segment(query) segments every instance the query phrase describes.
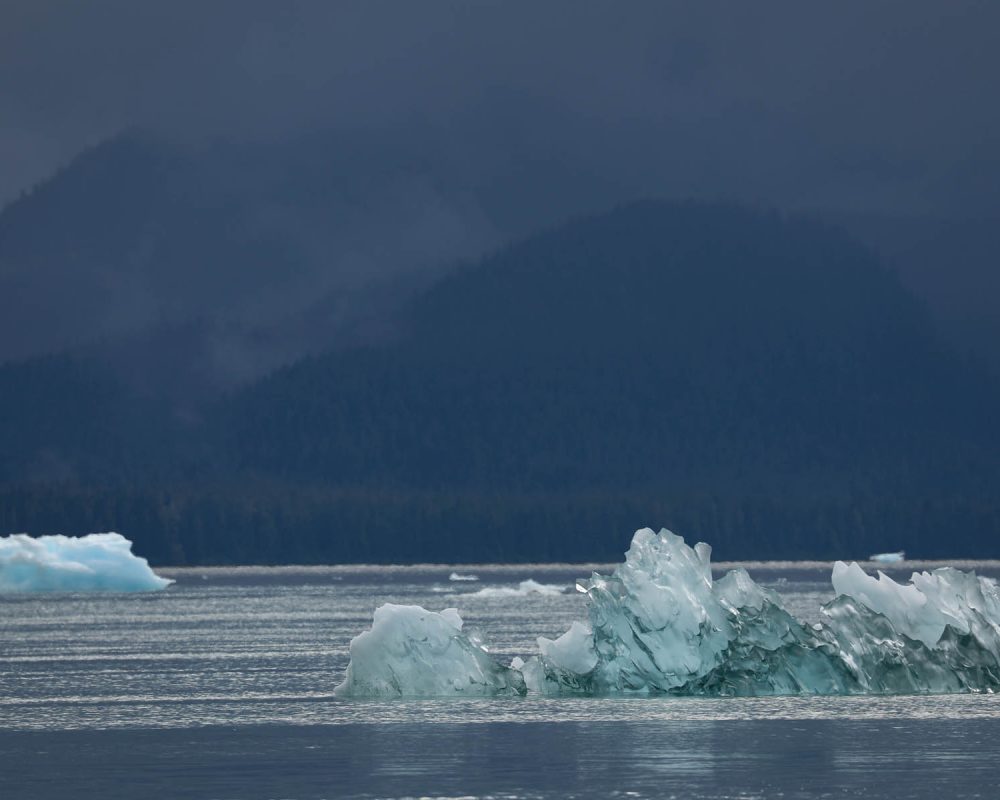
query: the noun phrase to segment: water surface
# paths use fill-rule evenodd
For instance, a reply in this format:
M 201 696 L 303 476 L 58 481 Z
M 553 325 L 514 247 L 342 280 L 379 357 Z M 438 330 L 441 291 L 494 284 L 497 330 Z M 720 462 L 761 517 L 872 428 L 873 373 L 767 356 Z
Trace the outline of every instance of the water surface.
M 468 626 L 479 627 L 499 660 L 534 654 L 536 635 L 557 636 L 584 613 L 583 598 L 571 588 L 590 568 L 561 565 L 162 570 L 178 584 L 153 595 L 0 596 L 0 798 L 152 796 L 237 798 L 638 796 L 643 797 L 994 797 L 1000 748 L 1000 698 L 993 695 L 823 698 L 518 698 L 450 700 L 350 701 L 333 696 L 346 668 L 349 639 L 368 626 L 375 606 L 386 601 L 459 608 Z M 754 578 L 782 593 L 790 610 L 808 620 L 831 595 L 828 565 L 757 565 L 750 565 Z M 555 595 L 504 593 L 526 578 L 567 590 Z M 453 572 L 479 575 L 480 581 L 449 581 Z M 999 574 L 995 562 L 976 565 L 981 574 Z

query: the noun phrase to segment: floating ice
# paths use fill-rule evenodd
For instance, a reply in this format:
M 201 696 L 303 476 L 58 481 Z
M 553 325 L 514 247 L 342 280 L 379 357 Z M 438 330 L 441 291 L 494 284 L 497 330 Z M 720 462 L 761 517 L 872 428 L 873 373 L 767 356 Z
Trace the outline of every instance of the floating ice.
M 516 597 L 537 594 L 551 596 L 563 594 L 566 587 L 560 585 L 546 584 L 539 583 L 532 579 L 528 579 L 520 582 L 517 587 L 506 586 L 494 587 L 485 587 L 474 592 L 469 596 L 484 597 Z
M 809 686 L 829 691 L 838 691 L 837 675 L 821 652 L 813 630 L 799 623 L 784 610 L 777 595 L 755 584 L 744 570 L 735 570 L 716 583 L 712 579 L 709 547 L 702 543 L 688 548 L 682 538 L 666 531 L 658 535 L 647 528 L 636 533 L 625 561 L 609 578 L 596 574 L 578 585 L 588 596 L 590 638 L 575 635 L 572 642 L 538 640 L 541 654 L 525 666 L 531 688 L 546 694 L 571 693 L 596 694 L 642 692 L 689 694 L 768 694 L 798 692 Z
M 887 564 L 893 564 L 900 563 L 905 560 L 905 552 L 901 551 L 897 552 L 880 553 L 869 556 L 869 560 L 873 562 Z
M 473 574 L 461 574 L 453 571 L 449 576 L 449 581 L 458 582 L 472 582 L 480 580 L 478 576 Z
M 456 609 L 451 608 L 438 612 L 428 611 L 418 606 L 384 604 L 375 611 L 372 628 L 356 637 L 350 643 L 350 659 L 345 681 L 335 689 L 337 694 L 348 696 L 378 697 L 455 695 L 462 696 L 478 696 L 525 693 L 523 678 L 518 671 L 501 666 L 492 659 L 475 633 L 462 633 L 463 622 Z
M 59 592 L 104 591 L 132 592 L 162 589 L 173 582 L 156 575 L 149 566 L 147 560 L 131 553 L 132 542 L 117 533 L 99 533 L 81 537 L 51 536 L 32 537 L 25 534 L 16 534 L 0 538 L 0 592 Z
M 691 695 L 742 695 L 949 692 L 1000 689 L 1000 595 L 993 581 L 949 568 L 913 574 L 910 584 L 900 585 L 883 574 L 871 578 L 856 565 L 835 564 L 832 583 L 839 596 L 821 608 L 822 621 L 812 626 L 796 619 L 783 606 L 779 595 L 756 584 L 744 570 L 734 570 L 718 581 L 712 579 L 709 547 L 701 542 L 693 548 L 671 532 L 637 531 L 624 561 L 610 577 L 596 574 L 578 586 L 587 596 L 589 622 L 575 624 L 557 640 L 538 639 L 539 654 L 526 662 L 516 658 L 508 670 L 491 661 L 479 640 L 463 635 L 459 624 L 443 630 L 436 618 L 458 614 L 453 609 L 438 615 L 417 608 L 395 626 L 378 611 L 372 631 L 353 641 L 347 685 L 358 695 L 454 694 L 457 686 L 472 686 L 472 693 L 520 693 L 522 684 L 532 693 L 585 695 L 639 693 Z M 385 689 L 384 669 L 392 674 L 391 692 Z

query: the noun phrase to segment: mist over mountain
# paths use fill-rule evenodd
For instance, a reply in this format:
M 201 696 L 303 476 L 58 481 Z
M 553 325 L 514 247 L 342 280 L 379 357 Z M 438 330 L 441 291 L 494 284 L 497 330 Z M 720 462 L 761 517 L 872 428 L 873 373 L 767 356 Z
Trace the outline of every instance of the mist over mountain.
M 722 558 L 862 555 L 875 544 L 933 555 L 979 554 L 1000 516 L 996 379 L 959 356 L 941 337 L 925 307 L 871 251 L 827 224 L 728 205 L 650 201 L 571 221 L 450 269 L 390 314 L 393 335 L 340 346 L 305 358 L 179 414 L 164 395 L 138 392 L 99 358 L 80 356 L 33 360 L 0 368 L 0 434 L 10 443 L 1 462 L 3 524 L 14 529 L 122 528 L 152 557 L 181 563 L 280 561 L 588 559 L 613 556 L 621 530 L 645 520 L 664 522 L 716 543 Z
M 473 204 L 461 204 L 428 184 L 426 174 L 410 171 L 405 152 L 398 163 L 385 163 L 382 154 L 364 156 L 356 140 L 348 145 L 327 139 L 274 148 L 221 144 L 206 148 L 181 148 L 146 134 L 132 133 L 111 140 L 78 157 L 61 173 L 0 213 L 0 293 L 17 301 L 2 318 L 0 357 L 8 360 L 89 346 L 136 378 L 150 361 L 165 366 L 174 361 L 190 374 L 189 389 L 201 384 L 225 388 L 308 352 L 385 335 L 380 319 L 414 281 L 429 281 L 443 264 L 480 252 L 496 236 Z
M 0 362 L 73 351 L 110 365 L 129 385 L 148 394 L 170 395 L 181 410 L 306 355 L 362 344 L 387 341 L 398 335 L 396 314 L 411 296 L 454 267 L 545 226 L 634 197 L 627 185 L 610 186 L 603 176 L 573 172 L 571 163 L 557 160 L 471 169 L 452 141 L 415 136 L 410 143 L 383 139 L 370 132 L 309 134 L 289 140 L 249 144 L 223 139 L 209 145 L 182 144 L 133 130 L 86 151 L 59 173 L 0 212 L 0 295 L 7 299 L 0 321 Z M 820 215 L 847 229 L 881 253 L 906 284 L 925 300 L 945 336 L 959 349 L 1000 368 L 1000 339 L 995 312 L 997 229 L 989 220 L 960 222 L 825 211 Z M 522 103 L 513 105 L 511 114 L 524 112 Z

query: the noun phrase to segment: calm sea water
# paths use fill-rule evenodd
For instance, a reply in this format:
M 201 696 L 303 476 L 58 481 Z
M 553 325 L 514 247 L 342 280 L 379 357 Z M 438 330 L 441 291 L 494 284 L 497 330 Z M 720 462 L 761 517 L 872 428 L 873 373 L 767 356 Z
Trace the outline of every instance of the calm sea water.
M 415 603 L 431 608 L 458 607 L 469 626 L 480 627 L 498 659 L 532 655 L 537 635 L 556 636 L 584 614 L 583 597 L 570 588 L 588 570 L 575 565 L 536 566 L 163 570 L 178 583 L 156 595 L 0 596 L 0 798 L 7 800 L 61 798 L 401 798 L 406 797 L 945 798 L 1000 797 L 1000 697 L 991 695 L 846 698 L 689 699 L 683 698 L 348 701 L 332 694 L 344 674 L 350 638 L 369 626 L 373 609 L 382 602 Z M 750 565 L 754 577 L 782 593 L 791 610 L 808 620 L 831 595 L 828 564 Z M 518 582 L 527 578 L 567 590 L 560 594 L 515 593 Z M 976 563 L 979 573 L 1000 576 L 1000 564 Z M 451 572 L 478 575 L 479 581 L 450 581 Z

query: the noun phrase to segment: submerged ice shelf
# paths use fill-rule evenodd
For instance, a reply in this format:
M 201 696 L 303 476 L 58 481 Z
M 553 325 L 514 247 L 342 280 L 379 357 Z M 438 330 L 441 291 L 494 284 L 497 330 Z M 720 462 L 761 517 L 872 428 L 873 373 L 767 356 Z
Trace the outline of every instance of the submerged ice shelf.
M 155 575 L 146 560 L 131 553 L 132 542 L 117 533 L 99 533 L 78 537 L 68 537 L 60 535 L 33 537 L 22 533 L 0 537 L 0 593 L 21 592 L 60 592 L 105 591 L 130 592 L 160 590 L 173 582 Z
M 637 531 L 624 560 L 609 577 L 595 573 L 577 587 L 587 595 L 588 621 L 575 623 L 558 639 L 538 638 L 539 655 L 504 666 L 492 658 L 476 634 L 463 633 L 461 617 L 454 608 L 437 614 L 415 606 L 383 606 L 376 611 L 373 628 L 352 640 L 347 678 L 337 692 L 347 696 L 426 696 L 524 694 L 559 695 L 652 694 L 727 696 L 944 692 L 1000 689 L 1000 595 L 994 581 L 949 568 L 913 574 L 910 584 L 900 585 L 881 572 L 873 578 L 855 564 L 836 563 L 832 578 L 837 597 L 821 608 L 821 621 L 811 625 L 794 618 L 783 606 L 779 595 L 755 583 L 742 568 L 713 581 L 708 544 L 687 545 L 679 535 L 645 529 Z

